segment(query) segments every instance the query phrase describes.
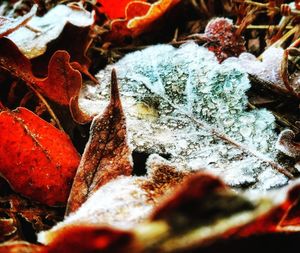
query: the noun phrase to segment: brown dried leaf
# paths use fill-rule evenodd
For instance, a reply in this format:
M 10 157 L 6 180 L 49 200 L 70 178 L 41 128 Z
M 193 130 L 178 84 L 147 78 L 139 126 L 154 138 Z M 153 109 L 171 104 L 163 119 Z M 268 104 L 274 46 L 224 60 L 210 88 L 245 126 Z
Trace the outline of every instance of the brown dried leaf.
M 166 199 L 160 202 L 160 206 L 155 210 L 150 220 L 142 219 L 143 223 L 138 223 L 132 227 L 135 240 L 133 245 L 140 245 L 131 252 L 191 252 L 191 249 L 200 248 L 210 243 L 215 243 L 230 238 L 240 238 L 242 229 L 254 224 L 257 230 L 251 230 L 251 235 L 260 229 L 259 224 L 270 224 L 260 222 L 265 221 L 264 217 L 274 214 L 274 210 L 279 210 L 281 216 L 286 208 L 285 198 L 281 198 L 281 202 L 266 198 L 249 198 L 244 195 L 233 192 L 217 177 L 204 173 L 198 173 L 186 178 L 184 174 L 177 173 L 167 166 L 163 166 L 159 174 L 153 172 L 159 178 L 151 177 L 148 183 L 145 177 L 140 178 L 128 177 L 122 177 L 109 183 L 102 187 L 81 207 L 77 213 L 68 217 L 66 221 L 50 230 L 39 235 L 39 239 L 43 242 L 58 250 L 55 246 L 53 238 L 60 238 L 67 235 L 73 243 L 68 243 L 69 251 L 79 250 L 75 252 L 93 252 L 94 242 L 97 237 L 96 231 L 101 230 L 100 224 L 107 223 L 107 216 L 112 216 L 117 212 L 119 217 L 114 219 L 123 219 L 123 223 L 131 223 L 133 217 L 148 209 L 146 201 L 141 209 L 129 209 L 130 205 L 137 206 L 140 199 L 145 197 L 139 193 L 138 187 L 135 188 L 135 202 L 128 202 L 128 196 L 125 187 L 133 189 L 131 180 L 135 180 L 135 185 L 148 186 L 153 183 L 151 187 L 146 187 L 146 192 L 150 193 L 153 189 L 171 185 L 170 189 L 171 195 Z M 82 217 L 85 205 L 96 206 L 106 211 L 106 218 L 102 214 L 98 216 L 86 209 L 84 214 L 98 218 L 98 223 L 91 222 L 86 219 L 78 219 L 78 215 Z M 114 189 L 119 192 L 117 203 L 123 198 L 122 209 L 118 209 L 119 205 L 113 204 L 117 211 L 110 209 L 103 200 L 111 195 L 115 195 Z M 84 240 L 79 239 L 81 234 L 91 233 L 91 243 L 87 244 Z M 177 189 L 174 190 L 174 181 L 167 176 L 177 176 Z M 149 201 L 158 201 L 157 196 L 149 194 Z M 172 172 L 164 178 L 162 172 Z M 112 252 L 115 248 L 107 247 L 108 252 Z M 186 181 L 180 183 L 184 176 Z M 125 192 L 125 197 L 120 188 Z M 114 227 L 119 227 L 115 222 Z M 114 201 L 116 196 L 112 196 Z M 128 215 L 121 214 L 122 212 Z
M 285 154 L 291 157 L 296 158 L 300 158 L 300 142 L 295 141 L 296 134 L 291 130 L 287 129 L 283 131 L 282 131 L 279 136 L 276 144 L 276 148 Z
M 37 11 L 37 5 L 34 5 L 30 11 L 30 12 L 25 15 L 21 17 L 15 18 L 17 19 L 12 19 L 0 16 L 0 38 L 7 36 L 26 24 L 36 13 Z
M 48 207 L 34 202 L 19 196 L 15 194 L 9 194 L 9 195 L 0 197 L 0 242 L 8 240 L 22 239 L 26 239 L 29 233 L 35 233 L 49 228 L 60 220 L 61 220 L 61 216 L 58 209 Z M 32 231 L 27 230 L 23 232 L 23 226 L 21 225 L 25 222 L 29 223 L 32 227 Z
M 91 132 L 89 141 L 86 147 L 76 174 L 68 202 L 66 214 L 73 212 L 79 208 L 90 196 L 93 193 L 103 185 L 120 175 L 130 175 L 132 171 L 131 163 L 130 159 L 131 155 L 131 151 L 127 145 L 125 116 L 124 115 L 121 103 L 115 71 L 113 69 L 111 80 L 111 98 L 110 103 L 102 115 L 97 116 L 92 123 L 90 132 Z

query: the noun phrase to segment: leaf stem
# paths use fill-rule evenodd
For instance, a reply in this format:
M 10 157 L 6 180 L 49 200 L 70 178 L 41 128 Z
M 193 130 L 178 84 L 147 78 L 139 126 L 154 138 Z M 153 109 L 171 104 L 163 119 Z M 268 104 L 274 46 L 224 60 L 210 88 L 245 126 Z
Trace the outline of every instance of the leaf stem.
M 57 125 L 60 130 L 63 131 L 64 131 L 64 130 L 59 120 L 56 116 L 52 109 L 44 97 L 31 85 L 27 83 L 27 84 L 32 90 L 36 95 L 42 102 L 46 107 L 46 108 L 53 119 Z

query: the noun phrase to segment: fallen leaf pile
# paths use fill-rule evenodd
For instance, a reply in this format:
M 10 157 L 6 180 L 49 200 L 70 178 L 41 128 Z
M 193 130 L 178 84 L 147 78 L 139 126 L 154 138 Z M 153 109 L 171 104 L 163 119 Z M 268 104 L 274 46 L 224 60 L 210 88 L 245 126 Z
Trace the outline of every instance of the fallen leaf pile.
M 0 252 L 55 253 L 129 252 L 136 253 L 159 252 L 295 252 L 300 238 L 300 161 L 299 8 L 298 1 L 271 1 L 267 2 L 243 1 L 146 0 L 40 1 L 15 0 L 0 2 Z

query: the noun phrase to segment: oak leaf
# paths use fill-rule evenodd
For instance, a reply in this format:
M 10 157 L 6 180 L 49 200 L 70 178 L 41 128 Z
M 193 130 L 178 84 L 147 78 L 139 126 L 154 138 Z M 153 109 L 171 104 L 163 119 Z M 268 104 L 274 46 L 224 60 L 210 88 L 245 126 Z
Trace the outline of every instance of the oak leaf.
M 67 135 L 43 120 L 25 108 L 19 108 L 14 111 L 2 111 L 0 115 L 0 169 L 1 173 L 7 180 L 15 191 L 23 195 L 32 199 L 48 205 L 62 205 L 66 203 L 72 183 L 80 158 L 72 143 Z
M 88 71 L 90 64 L 90 60 L 86 55 L 87 49 L 92 41 L 92 39 L 89 33 L 94 22 L 94 14 L 87 11 L 80 7 L 74 8 L 63 5 L 57 5 L 56 7 L 51 9 L 48 13 L 41 17 L 37 16 L 33 17 L 28 24 L 32 29 L 30 29 L 23 27 L 12 33 L 7 37 L 13 41 L 25 56 L 32 61 L 33 67 L 33 72 L 39 76 L 46 75 L 48 63 L 55 51 L 60 50 L 67 50 L 71 57 L 71 62 L 78 62 L 82 68 L 79 70 L 86 74 L 92 78 Z
M 98 188 L 120 175 L 131 175 L 132 169 L 130 157 L 131 157 L 131 151 L 127 143 L 127 139 L 125 118 L 120 100 L 116 75 L 115 71 L 113 69 L 111 77 L 111 95 L 110 102 L 103 114 L 94 118 L 91 127 L 89 140 L 84 152 L 78 169 L 74 181 L 68 202 L 67 210 L 66 213 L 68 214 L 78 209 Z
M 65 51 L 56 51 L 51 58 L 48 67 L 48 76 L 45 78 L 36 77 L 32 72 L 30 60 L 24 56 L 13 42 L 6 38 L 0 38 L 0 67 L 1 67 L 9 71 L 12 75 L 20 78 L 37 90 L 52 101 L 61 105 L 70 107 L 70 111 L 72 112 L 74 107 L 74 120 L 80 123 L 90 121 L 90 117 L 86 116 L 75 107 L 77 99 L 82 83 L 82 78 L 80 72 L 72 67 L 70 63 L 70 55 Z M 72 105 L 70 104 L 72 99 Z M 77 115 L 79 118 L 75 118 Z

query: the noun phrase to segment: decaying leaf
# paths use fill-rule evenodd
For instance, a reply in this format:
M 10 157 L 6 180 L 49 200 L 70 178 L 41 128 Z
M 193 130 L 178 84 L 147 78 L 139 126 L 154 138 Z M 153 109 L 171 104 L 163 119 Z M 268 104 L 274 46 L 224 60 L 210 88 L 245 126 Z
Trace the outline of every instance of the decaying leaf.
M 0 197 L 0 228 L 1 232 L 0 241 L 15 240 L 27 239 L 35 233 L 42 230 L 48 229 L 59 221 L 61 220 L 59 212 L 56 209 L 44 206 L 27 199 L 21 197 L 15 194 L 9 194 Z M 24 225 L 29 224 L 27 225 L 33 229 L 24 229 Z
M 9 18 L 0 16 L 0 37 L 3 37 L 8 35 L 12 33 L 18 29 L 26 24 L 36 13 L 37 9 L 37 5 L 34 5 L 31 10 L 30 12 L 23 16 L 15 19 L 11 19 Z
M 246 74 L 234 64 L 226 63 L 219 64 L 214 55 L 205 48 L 200 47 L 193 43 L 188 43 L 177 49 L 169 45 L 156 45 L 127 55 L 114 65 L 110 65 L 97 75 L 101 83 L 96 94 L 89 92 L 90 88 L 86 87 L 82 92 L 80 102 L 81 108 L 91 114 L 102 108 L 107 100 L 108 79 L 111 68 L 116 68 L 121 89 L 122 99 L 128 127 L 129 141 L 135 150 L 149 154 L 156 153 L 166 155 L 176 166 L 193 170 L 206 169 L 221 176 L 230 186 L 264 190 L 285 185 L 291 175 L 281 165 L 276 162 L 277 151 L 274 147 L 278 136 L 274 130 L 274 116 L 265 109 L 247 111 L 247 97 L 245 93 L 249 88 L 250 84 Z
M 219 61 L 221 62 L 229 57 L 234 56 L 239 56 L 241 53 L 246 51 L 244 38 L 236 33 L 237 29 L 234 26 L 232 20 L 224 18 L 217 18 L 210 21 L 206 26 L 204 35 L 206 38 L 206 42 L 205 47 L 207 47 L 210 51 L 214 52 Z
M 234 234 L 238 228 L 248 224 L 267 212 L 274 206 L 274 202 L 270 199 L 258 198 L 250 200 L 247 196 L 240 195 L 235 193 L 228 188 L 217 178 L 211 175 L 203 173 L 198 173 L 188 178 L 180 185 L 170 197 L 161 203 L 161 206 L 156 209 L 152 215 L 151 222 L 147 222 L 136 227 L 137 238 L 141 240 L 145 248 L 145 252 L 177 252 L 182 250 L 188 251 L 196 247 L 218 240 L 224 236 L 228 237 Z
M 22 54 L 13 42 L 6 38 L 2 38 L 0 41 L 0 67 L 1 67 L 7 70 L 13 75 L 24 80 L 27 84 L 31 85 L 52 101 L 64 106 L 70 106 L 71 114 L 75 103 L 76 106 L 77 99 L 82 83 L 82 78 L 80 72 L 72 67 L 70 63 L 70 55 L 65 51 L 56 51 L 49 62 L 48 71 L 48 76 L 45 78 L 38 78 L 32 73 L 30 60 Z M 79 121 L 82 119 L 89 121 L 90 117 L 81 116 L 79 119 L 74 118 L 74 120 L 80 123 L 85 123 Z M 76 112 L 72 115 L 84 115 L 84 113 L 80 113 L 75 107 Z
M 1 111 L 0 116 L 0 172 L 8 181 L 15 191 L 34 200 L 39 201 L 48 205 L 61 205 L 66 203 L 70 190 L 71 186 L 80 158 L 68 136 L 25 108 L 19 108 L 14 111 Z
M 70 195 L 67 208 L 67 214 L 75 211 L 100 187 L 120 175 L 131 175 L 132 171 L 131 158 L 131 151 L 127 143 L 127 139 L 125 118 L 122 107 L 119 95 L 117 79 L 115 71 L 113 69 L 111 77 L 111 95 L 110 102 L 104 113 L 94 118 L 91 127 L 90 134 L 90 138 L 86 147 L 80 164 L 76 174 Z

